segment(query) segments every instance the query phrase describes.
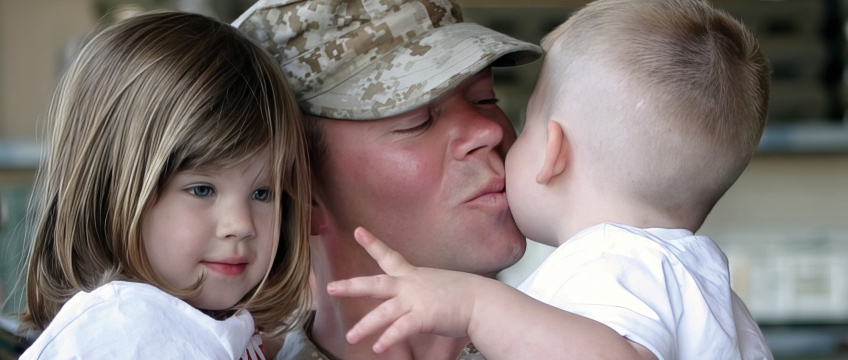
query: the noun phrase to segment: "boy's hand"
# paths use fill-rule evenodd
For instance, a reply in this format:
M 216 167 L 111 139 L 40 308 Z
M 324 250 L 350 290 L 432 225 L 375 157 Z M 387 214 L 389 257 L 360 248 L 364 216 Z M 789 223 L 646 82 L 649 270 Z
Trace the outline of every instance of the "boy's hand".
M 360 297 L 364 296 L 386 300 L 360 320 L 347 334 L 347 341 L 355 343 L 386 328 L 372 348 L 376 353 L 381 353 L 405 338 L 418 333 L 427 333 L 455 337 L 470 336 L 476 347 L 490 359 L 607 359 L 658 359 L 653 353 L 643 346 L 628 340 L 607 326 L 593 320 L 544 304 L 498 281 L 466 273 L 413 266 L 400 255 L 364 229 L 357 228 L 354 234 L 356 239 L 387 274 L 338 281 L 327 284 L 328 293 L 335 296 Z
M 377 353 L 381 353 L 403 339 L 418 333 L 427 333 L 455 337 L 465 337 L 474 311 L 476 297 L 482 294 L 477 286 L 486 283 L 487 279 L 459 272 L 428 268 L 419 268 L 408 263 L 405 258 L 366 230 L 360 227 L 354 233 L 356 239 L 377 262 L 386 274 L 331 282 L 327 287 L 328 293 L 334 296 L 355 297 L 369 297 L 387 300 L 363 317 L 346 335 L 348 342 L 354 343 L 388 326 L 372 348 Z

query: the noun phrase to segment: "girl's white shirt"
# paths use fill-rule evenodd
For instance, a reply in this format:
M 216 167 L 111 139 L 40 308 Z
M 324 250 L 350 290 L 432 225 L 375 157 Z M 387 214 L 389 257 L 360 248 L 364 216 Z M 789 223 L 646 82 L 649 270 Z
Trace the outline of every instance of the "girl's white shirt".
M 241 311 L 224 320 L 216 320 L 183 301 L 147 284 L 119 281 L 114 281 L 89 292 L 78 292 L 63 306 L 55 318 L 20 359 L 168 359 L 175 358 L 230 359 L 264 359 L 255 331 L 254 321 L 248 311 Z

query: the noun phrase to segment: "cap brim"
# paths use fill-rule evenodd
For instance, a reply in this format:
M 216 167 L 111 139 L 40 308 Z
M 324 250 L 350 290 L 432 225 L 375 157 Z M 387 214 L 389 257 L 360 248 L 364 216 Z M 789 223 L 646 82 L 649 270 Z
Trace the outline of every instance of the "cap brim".
M 543 52 L 538 46 L 518 40 L 473 23 L 456 23 L 432 29 L 415 41 L 397 48 L 366 66 L 328 91 L 306 99 L 301 99 L 301 104 L 308 113 L 327 118 L 358 120 L 372 120 L 397 115 L 424 105 L 442 95 L 468 78 L 489 66 L 510 66 L 526 64 L 539 58 Z

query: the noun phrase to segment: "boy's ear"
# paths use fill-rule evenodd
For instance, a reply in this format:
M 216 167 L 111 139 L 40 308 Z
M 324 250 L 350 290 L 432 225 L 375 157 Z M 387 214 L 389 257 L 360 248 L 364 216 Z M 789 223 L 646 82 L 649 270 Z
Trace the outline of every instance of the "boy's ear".
M 555 177 L 561 174 L 565 169 L 567 164 L 568 146 L 568 142 L 559 123 L 550 119 L 547 123 L 547 141 L 543 166 L 536 178 L 536 182 L 543 185 L 548 183 Z

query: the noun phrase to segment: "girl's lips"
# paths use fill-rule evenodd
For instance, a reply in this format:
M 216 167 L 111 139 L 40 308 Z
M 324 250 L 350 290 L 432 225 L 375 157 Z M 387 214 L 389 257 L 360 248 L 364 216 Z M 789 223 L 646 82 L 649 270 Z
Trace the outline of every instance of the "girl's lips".
M 203 262 L 203 264 L 213 271 L 224 275 L 233 276 L 239 275 L 243 273 L 246 269 L 247 263 L 239 263 L 235 264 L 215 262 Z

